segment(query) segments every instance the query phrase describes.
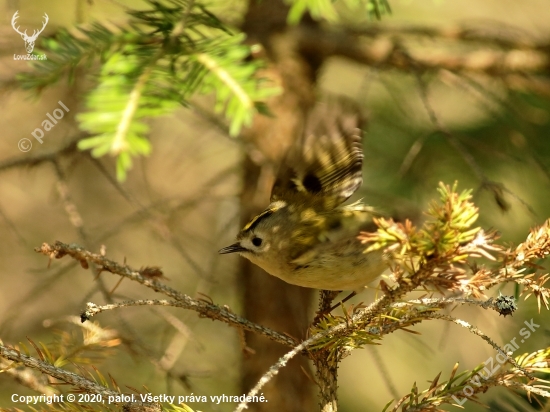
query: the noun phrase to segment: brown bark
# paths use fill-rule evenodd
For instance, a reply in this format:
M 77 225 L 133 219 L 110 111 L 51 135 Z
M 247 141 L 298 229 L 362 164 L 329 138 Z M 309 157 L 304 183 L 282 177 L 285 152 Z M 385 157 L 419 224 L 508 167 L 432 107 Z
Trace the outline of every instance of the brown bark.
M 243 259 L 241 263 L 241 279 L 244 292 L 244 314 L 245 318 L 302 340 L 305 336 L 308 325 L 308 310 L 311 306 L 312 290 L 291 285 L 265 273 L 258 267 Z M 283 101 L 296 101 L 283 95 L 278 104 L 269 106 L 276 118 L 263 118 L 256 122 L 249 136 L 255 148 L 246 158 L 244 164 L 244 185 L 242 197 L 242 221 L 247 221 L 269 204 L 269 191 L 274 179 L 274 164 L 282 155 L 286 146 L 294 135 L 294 130 L 298 122 L 296 114 L 300 110 L 287 110 L 296 107 L 293 103 L 284 108 Z M 270 384 L 265 388 L 264 395 L 270 402 L 251 405 L 251 411 L 283 411 L 294 412 L 315 410 L 315 393 L 313 385 L 304 371 L 310 375 L 308 360 L 304 357 L 299 357 L 292 360 Z M 242 392 L 248 391 L 258 380 L 288 349 L 257 334 L 246 333 L 246 344 L 257 353 L 243 358 L 243 369 Z M 262 164 L 257 164 L 258 156 Z
M 243 28 L 251 39 L 262 43 L 270 61 L 269 75 L 284 88 L 284 93 L 268 105 L 274 117 L 258 116 L 253 126 L 245 136 L 250 145 L 244 164 L 244 184 L 242 198 L 242 221 L 245 222 L 268 205 L 270 192 L 277 166 L 290 144 L 296 137 L 303 118 L 303 109 L 315 102 L 315 80 L 316 64 L 296 50 L 291 36 L 285 34 L 287 6 L 278 0 L 261 1 L 251 0 Z M 314 291 L 288 284 L 267 274 L 243 258 L 241 266 L 245 318 L 303 340 L 309 323 L 308 316 Z M 249 410 L 265 412 L 274 411 L 299 412 L 316 410 L 316 393 L 308 360 L 304 356 L 293 359 L 265 388 L 263 393 L 268 402 L 251 404 Z M 242 390 L 245 394 L 258 380 L 288 349 L 259 335 L 246 333 L 246 344 L 256 352 L 244 358 L 242 366 Z
M 340 352 L 337 348 L 334 356 L 330 357 L 329 349 L 324 349 L 312 354 L 316 372 L 316 380 L 319 386 L 319 408 L 321 412 L 336 412 L 338 409 L 338 399 L 337 395 L 338 383 L 338 363 L 340 360 Z M 330 312 L 333 300 L 338 293 L 333 291 L 321 291 L 318 311 L 319 315 Z
M 320 412 L 335 412 L 338 410 L 337 399 L 337 388 L 338 390 L 337 380 L 338 364 L 339 360 L 338 357 L 333 358 L 327 357 L 327 349 L 318 353 L 314 360 L 314 362 L 316 369 L 316 377 L 319 384 L 320 393 L 319 408 Z

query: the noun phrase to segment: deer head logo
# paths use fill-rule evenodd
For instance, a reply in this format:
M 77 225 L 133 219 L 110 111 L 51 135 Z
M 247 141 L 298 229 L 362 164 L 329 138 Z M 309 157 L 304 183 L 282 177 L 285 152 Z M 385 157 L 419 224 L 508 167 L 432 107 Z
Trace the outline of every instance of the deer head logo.
M 27 35 L 27 31 L 23 32 L 19 31 L 19 25 L 17 28 L 15 25 L 18 17 L 18 12 L 17 10 L 13 16 L 11 23 L 14 30 L 19 33 L 25 42 L 25 47 L 29 55 L 34 50 L 35 42 L 38 36 L 44 29 L 49 21 L 49 17 L 45 12 L 44 16 L 45 20 L 42 27 L 39 31 L 34 30 L 32 35 L 30 36 Z

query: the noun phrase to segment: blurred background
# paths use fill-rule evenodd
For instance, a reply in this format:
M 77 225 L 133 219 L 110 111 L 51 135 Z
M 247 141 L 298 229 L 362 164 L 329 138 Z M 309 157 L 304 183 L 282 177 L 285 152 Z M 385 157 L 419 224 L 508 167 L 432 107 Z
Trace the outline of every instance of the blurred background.
M 4 343 L 53 342 L 61 336 L 79 338 L 78 317 L 88 301 L 103 303 L 109 295 L 114 301 L 156 297 L 152 291 L 125 280 L 111 293 L 119 278 L 107 273 L 97 275 L 66 258 L 50 262 L 32 250 L 44 242 L 78 243 L 97 253 L 103 245 L 109 258 L 134 267 L 160 266 L 170 286 L 195 298 L 209 299 L 241 315 L 244 297 L 256 293 L 243 287 L 241 257 L 217 255 L 217 250 L 232 241 L 248 211 L 243 212 L 241 193 L 247 184 L 245 159 L 255 157 L 249 139 L 229 136 L 225 122 L 213 113 L 211 96 L 196 97 L 192 106 L 150 121 L 151 155 L 136 159 L 125 183 L 116 181 L 114 160 L 108 156 L 98 159 L 76 149 L 73 143 L 81 135 L 75 117 L 83 108 L 83 97 L 93 81 L 83 69 L 70 85 L 65 79 L 36 96 L 19 88 L 15 75 L 31 70 L 27 62 L 14 59 L 13 54 L 25 54 L 23 42 L 10 23 L 17 9 L 21 28 L 40 28 L 45 12 L 50 17 L 43 38 L 64 27 L 96 21 L 123 26 L 128 21 L 126 10 L 148 7 L 140 1 L 46 2 L 9 0 L 3 3 L 0 114 L 4 132 L 0 144 L 0 337 Z M 499 230 L 503 244 L 514 245 L 526 238 L 529 229 L 550 218 L 550 8 L 545 0 L 430 1 L 390 0 L 391 12 L 378 20 L 343 11 L 339 24 L 323 24 L 322 29 L 352 33 L 357 44 L 364 44 L 366 58 L 351 59 L 351 54 L 326 58 L 318 70 L 317 91 L 345 95 L 359 102 L 369 122 L 364 141 L 364 183 L 356 197 L 384 211 L 415 215 L 437 196 L 437 183 L 459 181 L 459 189 L 473 188 L 482 227 Z M 184 395 L 243 394 L 243 359 L 262 355 L 261 343 L 246 341 L 256 353 L 243 355 L 241 334 L 235 329 L 185 310 L 133 307 L 98 315 L 93 321 L 117 331 L 122 343 L 89 356 L 94 366 L 115 378 L 121 388 L 127 386 L 146 391 Z M 380 346 L 358 350 L 342 362 L 339 372 L 341 411 L 381 410 L 388 401 L 407 393 L 415 381 L 422 391 L 440 371 L 445 379 L 458 361 L 460 371 L 472 368 L 496 354 L 490 346 L 458 326 L 431 321 L 414 328 L 418 335 L 400 332 L 385 337 Z M 548 313 L 532 300 L 518 302 L 519 311 L 506 319 L 476 308 L 460 307 L 452 315 L 472 323 L 502 346 L 518 335 L 526 319 L 542 326 L 513 355 L 544 348 L 549 343 Z M 533 405 L 505 390 L 495 388 L 479 398 L 495 411 L 550 410 Z M 210 6 L 220 19 L 231 26 L 252 25 L 247 2 L 212 0 Z M 24 407 L 11 402 L 11 394 L 36 394 L 6 374 L 0 374 L 0 408 Z M 39 143 L 30 135 L 59 106 L 60 100 L 69 110 Z M 235 404 L 189 404 L 202 411 L 230 411 Z M 266 206 L 271 185 L 260 180 L 254 190 L 266 194 L 258 202 Z M 375 284 L 352 302 L 371 302 L 376 295 Z M 17 146 L 23 137 L 32 140 L 32 149 L 23 153 Z M 463 406 L 468 411 L 488 410 L 470 401 Z M 309 320 L 315 311 L 315 298 L 307 303 Z M 274 302 L 283 298 L 270 288 Z M 516 294 L 511 285 L 501 293 Z

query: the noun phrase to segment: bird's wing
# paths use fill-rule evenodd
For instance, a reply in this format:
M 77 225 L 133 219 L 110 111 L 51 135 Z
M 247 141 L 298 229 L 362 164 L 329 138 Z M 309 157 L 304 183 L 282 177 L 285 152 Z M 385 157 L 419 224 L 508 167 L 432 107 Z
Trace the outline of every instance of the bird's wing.
M 339 98 L 332 98 L 317 103 L 307 114 L 301 136 L 291 148 L 281 165 L 271 196 L 271 200 L 299 201 L 316 204 L 321 200 L 323 209 L 328 210 L 335 208 L 351 196 L 362 183 L 362 165 L 363 155 L 361 141 L 361 117 L 359 111 L 353 102 Z

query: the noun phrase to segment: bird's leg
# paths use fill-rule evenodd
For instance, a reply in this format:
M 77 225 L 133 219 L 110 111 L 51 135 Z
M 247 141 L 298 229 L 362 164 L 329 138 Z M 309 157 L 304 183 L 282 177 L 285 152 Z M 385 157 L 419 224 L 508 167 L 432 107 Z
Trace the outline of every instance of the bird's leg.
M 355 291 L 351 292 L 348 296 L 334 305 L 330 306 L 334 298 L 342 291 L 330 291 L 322 290 L 320 298 L 319 309 L 316 313 L 313 323 L 315 325 L 320 321 L 323 316 L 331 312 L 336 308 L 350 299 L 358 293 Z
M 354 291 L 350 293 L 347 297 L 343 299 L 340 303 L 344 303 L 353 297 L 357 295 L 357 293 L 358 292 Z
M 337 291 L 321 290 L 320 293 L 319 308 L 314 319 L 313 324 L 317 324 L 323 316 L 331 312 L 335 307 L 339 305 L 331 306 L 333 299 L 342 291 Z M 350 297 L 346 298 L 347 299 Z
M 333 310 L 353 297 L 358 293 L 355 291 L 353 291 L 346 297 L 342 300 L 336 304 L 333 305 L 328 311 L 328 313 L 332 312 L 332 310 Z

